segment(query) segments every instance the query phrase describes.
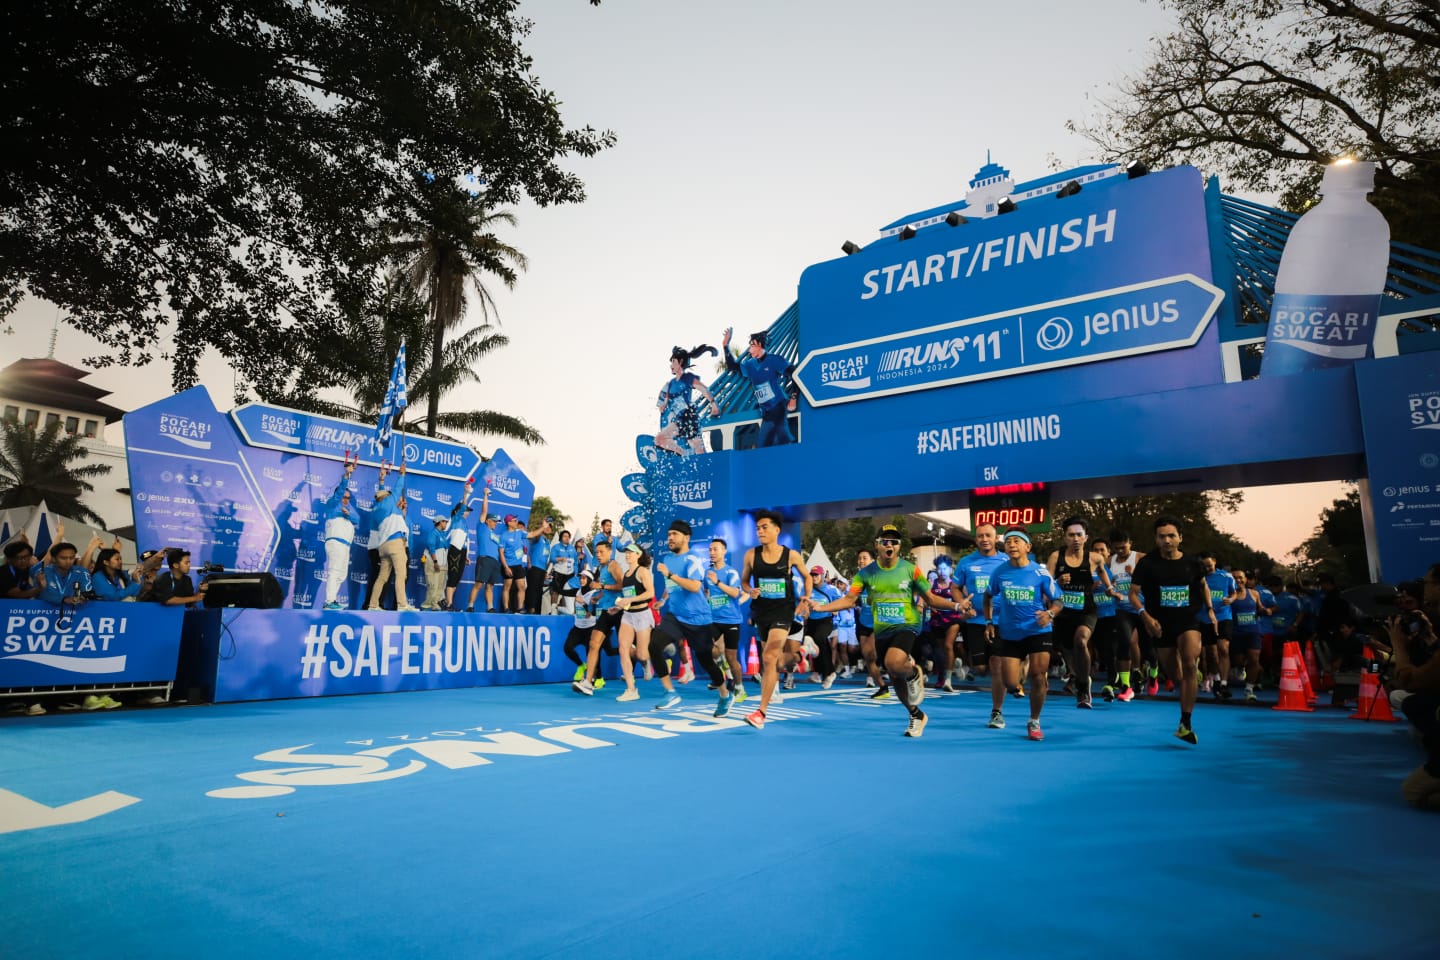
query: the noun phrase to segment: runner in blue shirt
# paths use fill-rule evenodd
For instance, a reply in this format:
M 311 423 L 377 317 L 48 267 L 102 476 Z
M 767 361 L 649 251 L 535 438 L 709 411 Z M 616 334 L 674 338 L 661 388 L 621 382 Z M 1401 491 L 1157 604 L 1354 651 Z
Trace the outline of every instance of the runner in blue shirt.
M 1264 606 L 1260 592 L 1251 586 L 1245 571 L 1236 570 L 1234 576 L 1239 596 L 1233 602 L 1230 609 L 1235 619 L 1235 624 L 1232 645 L 1237 654 L 1245 657 L 1245 698 L 1248 703 L 1258 700 L 1254 689 L 1260 674 L 1260 654 L 1262 645 L 1261 618 L 1268 607 Z
M 1231 698 L 1228 682 L 1230 665 L 1230 646 L 1234 633 L 1234 620 L 1230 606 L 1241 596 L 1236 578 L 1226 571 L 1218 568 L 1217 560 L 1210 553 L 1199 553 L 1198 557 L 1204 570 L 1214 615 L 1214 622 L 1203 612 L 1197 615 L 1202 641 L 1202 648 L 1209 647 L 1209 665 L 1215 672 L 1215 676 L 1206 678 L 1207 687 L 1217 699 L 1227 700 Z
M 749 698 L 744 686 L 745 666 L 739 656 L 742 616 L 740 603 L 750 598 L 742 589 L 739 571 L 728 565 L 728 543 L 723 539 L 715 536 L 709 545 L 710 568 L 705 572 L 706 590 L 712 614 L 713 655 L 718 663 L 723 656 L 730 669 L 731 686 L 735 693 L 735 702 L 742 703 Z
M 1006 689 L 1016 687 L 1020 680 L 1020 662 L 1028 657 L 1030 686 L 1030 717 L 1026 735 L 1032 740 L 1044 740 L 1038 720 L 1048 692 L 1049 657 L 1054 648 L 1052 622 L 1063 607 L 1060 588 L 1046 568 L 1030 560 L 1031 541 L 1023 530 L 1013 529 L 1005 533 L 1003 543 L 1008 562 L 993 570 L 984 595 L 983 609 L 987 622 L 987 634 L 993 640 L 999 638 L 991 658 L 999 657 L 998 669 L 992 664 L 992 712 L 988 727 L 1002 730 L 1005 725 L 1002 708 Z
M 793 365 L 781 357 L 766 353 L 767 335 L 764 331 L 752 334 L 749 339 L 748 356 L 738 361 L 729 350 L 733 329 L 727 328 L 724 333 L 722 348 L 727 370 L 744 375 L 751 381 L 762 419 L 758 446 L 764 447 L 794 442 L 788 427 L 787 413 L 796 409 L 798 395 L 792 382 L 788 388 L 783 382 L 793 374 Z
M 712 611 L 704 590 L 706 579 L 705 567 L 699 557 L 689 552 L 691 527 L 685 520 L 677 519 L 672 522 L 667 533 L 668 556 L 654 564 L 655 573 L 666 581 L 662 620 L 653 632 L 650 641 L 651 664 L 666 693 L 655 709 L 666 710 L 679 707 L 682 702 L 670 676 L 665 651 L 667 646 L 674 645 L 677 661 L 682 653 L 682 642 L 688 643 L 693 659 L 699 660 L 719 696 L 713 716 L 724 717 L 736 698 L 713 654 Z
M 980 607 L 979 600 L 987 589 L 993 571 L 1007 562 L 1007 557 L 999 551 L 997 530 L 993 524 L 984 523 L 977 526 L 974 531 L 976 550 L 958 559 L 955 566 L 954 578 L 965 594 L 975 599 L 976 613 L 965 621 L 962 634 L 964 653 L 972 672 L 983 677 L 989 670 L 988 663 L 991 653 L 987 630 L 989 622 Z
M 816 645 L 816 670 L 820 676 L 822 689 L 830 689 L 836 677 L 834 662 L 834 640 L 836 629 L 833 614 L 816 608 L 817 606 L 840 598 L 842 594 L 825 580 L 825 568 L 817 565 L 810 569 L 811 588 L 809 596 L 810 610 L 805 622 L 804 635 Z

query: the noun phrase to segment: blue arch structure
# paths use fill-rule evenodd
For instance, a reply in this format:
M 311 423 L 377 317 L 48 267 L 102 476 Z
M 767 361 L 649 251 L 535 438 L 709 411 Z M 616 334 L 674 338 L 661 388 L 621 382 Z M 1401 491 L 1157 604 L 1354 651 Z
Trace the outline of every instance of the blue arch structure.
M 636 507 L 626 515 L 628 528 L 658 544 L 673 517 L 690 521 L 698 541 L 719 534 L 734 547 L 751 542 L 744 519 L 755 508 L 772 507 L 795 519 L 843 518 L 966 507 L 975 487 L 1044 481 L 1058 500 L 1335 479 L 1361 479 L 1373 571 L 1391 581 L 1417 575 L 1440 558 L 1440 361 L 1440 253 L 1394 243 L 1373 358 L 1297 376 L 1258 376 L 1276 269 L 1295 215 L 1226 195 L 1189 166 L 1136 178 L 1085 167 L 1083 189 L 1056 193 L 1073 179 L 1061 174 L 1011 188 L 1015 212 L 983 217 L 963 202 L 901 218 L 855 254 L 812 265 L 801 276 L 798 299 L 768 328 L 769 350 L 794 362 L 802 400 L 791 421 L 797 444 L 745 450 L 757 413 L 749 381 L 728 371 L 711 384 L 723 414 L 708 426 L 714 454 L 683 458 L 657 453 L 644 436 L 636 444 L 643 470 L 623 482 Z

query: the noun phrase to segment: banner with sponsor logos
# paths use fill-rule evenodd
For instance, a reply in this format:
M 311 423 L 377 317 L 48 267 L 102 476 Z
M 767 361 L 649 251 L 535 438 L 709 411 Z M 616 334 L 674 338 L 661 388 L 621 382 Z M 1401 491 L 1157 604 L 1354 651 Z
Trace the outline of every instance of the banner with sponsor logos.
M 37 601 L 0 601 L 4 630 L 0 638 L 0 688 L 102 685 L 112 683 L 170 682 L 175 678 L 182 624 L 182 608 L 149 603 L 91 601 L 62 612 L 53 605 Z
M 1355 369 L 1365 441 L 1369 483 L 1382 578 L 1391 584 L 1424 575 L 1429 566 L 1440 561 L 1440 353 L 1430 352 L 1355 363 Z
M 309 609 L 323 605 L 326 570 L 324 531 L 326 504 L 344 475 L 346 457 L 361 462 L 350 481 L 352 515 L 357 540 L 338 600 L 349 609 L 364 605 L 370 570 L 363 537 L 370 530 L 381 461 L 388 457 L 392 467 L 402 455 L 408 472 L 403 479 L 411 537 L 407 593 L 410 604 L 419 606 L 425 591 L 419 544 L 438 516 L 449 517 L 462 495 L 464 480 L 475 477 L 474 498 L 480 499 L 485 479 L 491 482 L 491 511 L 528 518 L 535 487 L 502 449 L 483 465 L 475 452 L 462 444 L 397 433 L 385 452 L 371 443 L 375 428 L 262 404 L 246 404 L 227 416 L 218 412 L 204 387 L 197 387 L 125 415 L 125 431 L 138 550 L 178 547 L 191 551 L 194 566 L 212 562 L 233 570 L 272 572 L 285 591 L 285 605 Z M 393 492 L 403 483 L 397 468 L 390 471 L 385 485 Z M 466 524 L 472 536 L 479 521 L 478 503 Z M 468 577 L 456 592 L 468 598 Z
M 275 699 L 569 681 L 576 667 L 563 654 L 563 644 L 574 622 L 570 617 L 472 614 L 374 613 L 297 610 L 225 610 L 208 622 L 210 662 L 198 668 L 214 677 L 215 702 Z

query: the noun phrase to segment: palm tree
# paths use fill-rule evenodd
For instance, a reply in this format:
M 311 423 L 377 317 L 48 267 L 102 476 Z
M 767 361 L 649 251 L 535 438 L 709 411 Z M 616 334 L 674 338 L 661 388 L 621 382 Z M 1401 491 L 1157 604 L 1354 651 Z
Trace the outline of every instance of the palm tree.
M 0 424 L 0 508 L 39 505 L 43 500 L 54 513 L 104 526 L 106 522 L 79 499 L 82 493 L 92 492 L 94 488 L 89 480 L 109 473 L 112 466 L 105 464 L 75 465 L 71 462 L 89 457 L 89 451 L 78 436 L 62 434 L 60 421 L 55 421 L 38 431 L 10 416 Z
M 399 266 L 412 289 L 423 292 L 428 310 L 430 369 L 442 370 L 447 366 L 446 332 L 459 326 L 466 310 L 466 287 L 475 292 L 483 321 L 481 329 L 489 328 L 492 315 L 498 323 L 497 305 L 482 279 L 487 275 L 496 277 L 509 289 L 529 263 L 520 251 L 499 239 L 494 232 L 497 224 L 516 225 L 514 213 L 489 208 L 483 193 L 474 196 L 443 177 L 418 177 L 414 211 L 411 217 L 383 224 L 379 254 L 383 261 Z M 439 376 L 416 392 L 427 397 L 427 415 L 422 421 L 432 437 L 450 416 L 438 411 L 444 380 Z M 466 426 L 455 422 L 455 428 L 494 433 L 490 426 Z M 411 355 L 418 357 L 420 352 L 411 340 Z

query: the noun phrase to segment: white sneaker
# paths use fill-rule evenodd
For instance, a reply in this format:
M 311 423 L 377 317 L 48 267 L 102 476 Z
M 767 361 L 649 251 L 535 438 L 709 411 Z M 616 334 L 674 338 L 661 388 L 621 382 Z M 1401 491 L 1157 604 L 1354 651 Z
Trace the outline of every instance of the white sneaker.
M 786 675 L 781 685 L 784 690 L 794 690 L 795 684 L 794 674 L 792 673 Z
M 772 706 L 781 704 L 784 700 L 784 697 L 779 688 L 777 688 L 770 701 Z
M 832 672 L 824 677 L 821 681 L 822 690 L 823 689 L 827 690 L 831 688 L 837 677 L 836 673 Z
M 865 682 L 865 688 L 876 688 L 877 686 L 875 679 L 867 674 Z
M 594 696 L 595 688 L 592 682 L 586 679 L 572 682 L 572 689 L 576 692 L 588 696 Z
M 640 699 L 640 695 L 637 689 L 628 689 L 617 697 L 617 702 L 632 702 Z
M 46 711 L 45 707 L 37 702 L 26 707 L 24 711 L 25 715 L 33 716 L 44 715 Z
M 904 736 L 910 738 L 918 738 L 922 736 L 928 720 L 927 715 L 921 712 L 917 715 L 910 716 Z
M 926 673 L 917 668 L 915 676 L 906 681 L 908 698 L 911 705 L 917 706 L 922 703 L 925 695 L 925 685 Z

